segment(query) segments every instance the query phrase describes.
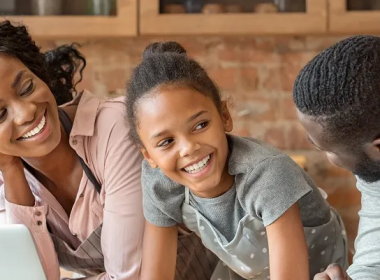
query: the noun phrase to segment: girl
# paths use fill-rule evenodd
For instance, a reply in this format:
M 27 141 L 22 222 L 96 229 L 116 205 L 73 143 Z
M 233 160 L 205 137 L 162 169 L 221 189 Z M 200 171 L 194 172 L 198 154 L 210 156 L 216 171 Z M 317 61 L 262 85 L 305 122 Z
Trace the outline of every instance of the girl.
M 184 224 L 190 231 L 200 236 L 204 245 L 216 254 L 221 260 L 211 279 L 288 279 L 307 280 L 334 261 L 347 267 L 347 250 L 343 224 L 339 216 L 327 203 L 308 175 L 287 156 L 257 140 L 230 135 L 233 123 L 225 101 L 221 101 L 219 90 L 200 65 L 186 55 L 186 51 L 177 42 L 153 43 L 145 49 L 142 62 L 135 68 L 127 87 L 127 119 L 131 128 L 131 137 L 140 147 L 145 159 L 142 172 L 143 202 L 146 225 L 143 252 L 142 279 L 156 279 L 169 280 L 174 278 L 178 225 Z M 194 276 L 202 273 L 202 268 L 194 268 Z

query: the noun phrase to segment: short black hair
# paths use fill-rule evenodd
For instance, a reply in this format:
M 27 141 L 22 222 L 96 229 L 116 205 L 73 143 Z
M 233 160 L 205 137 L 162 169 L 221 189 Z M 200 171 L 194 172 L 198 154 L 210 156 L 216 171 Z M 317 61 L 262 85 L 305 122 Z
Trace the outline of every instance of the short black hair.
M 59 47 L 53 50 L 42 53 L 39 48 L 32 39 L 25 25 L 12 24 L 9 20 L 0 22 L 0 55 L 4 54 L 18 59 L 49 87 L 59 105 L 63 104 L 72 100 L 73 96 L 76 92 L 75 87 L 78 82 L 82 79 L 82 72 L 86 65 L 86 61 L 83 55 L 77 49 L 77 44 L 65 45 Z M 74 76 L 79 70 L 79 81 L 74 83 Z
M 360 35 L 348 38 L 339 42 L 325 50 L 314 58 L 304 67 L 296 78 L 293 90 L 293 99 L 298 110 L 305 115 L 314 116 L 326 129 L 329 138 L 344 144 L 357 145 L 361 142 L 371 141 L 380 135 L 380 37 Z
M 187 86 L 194 89 L 203 94 L 211 98 L 219 111 L 221 108 L 221 98 L 219 90 L 216 85 L 208 75 L 202 66 L 195 60 L 187 56 L 186 50 L 177 42 L 170 41 L 168 42 L 159 42 L 153 43 L 147 46 L 143 54 L 143 58 L 140 64 L 134 69 L 130 79 L 127 84 L 126 110 L 127 112 L 126 116 L 130 129 L 130 135 L 136 144 L 142 145 L 137 133 L 137 104 L 140 99 L 153 90 L 163 86 Z

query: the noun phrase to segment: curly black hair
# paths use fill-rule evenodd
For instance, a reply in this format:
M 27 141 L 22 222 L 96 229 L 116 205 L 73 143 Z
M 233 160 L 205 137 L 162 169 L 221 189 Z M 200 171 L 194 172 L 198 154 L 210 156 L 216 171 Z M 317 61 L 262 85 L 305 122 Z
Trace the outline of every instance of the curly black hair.
M 326 128 L 326 137 L 347 145 L 356 145 L 360 142 L 371 141 L 379 136 L 380 130 L 380 37 L 362 35 L 345 39 L 328 48 L 311 60 L 301 71 L 295 81 L 293 92 L 293 98 L 298 110 L 305 115 L 314 116 L 318 122 Z
M 134 70 L 127 84 L 127 90 L 126 107 L 127 111 L 126 118 L 131 129 L 130 135 L 137 145 L 142 145 L 137 133 L 137 105 L 139 100 L 156 88 L 168 85 L 188 86 L 211 98 L 219 111 L 221 108 L 221 98 L 219 89 L 199 63 L 188 57 L 184 48 L 177 42 L 170 41 L 168 42 L 159 42 L 153 43 L 147 46 L 143 54 L 143 60 Z
M 76 91 L 75 86 L 82 79 L 82 73 L 86 65 L 86 61 L 83 55 L 77 49 L 77 44 L 67 45 L 60 46 L 56 49 L 42 53 L 39 48 L 32 39 L 25 26 L 13 24 L 7 20 L 0 22 L 0 54 L 5 54 L 17 58 L 37 76 L 46 83 L 54 95 L 58 105 L 60 105 L 72 100 Z M 79 69 L 79 81 L 74 84 L 74 76 Z

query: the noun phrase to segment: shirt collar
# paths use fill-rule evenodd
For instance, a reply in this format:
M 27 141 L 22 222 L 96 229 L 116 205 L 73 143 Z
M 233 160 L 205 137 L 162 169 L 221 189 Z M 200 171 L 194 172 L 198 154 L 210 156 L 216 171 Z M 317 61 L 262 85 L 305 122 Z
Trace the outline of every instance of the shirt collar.
M 93 94 L 86 90 L 84 90 L 75 97 L 72 101 L 61 106 L 64 107 L 74 105 L 78 105 L 70 137 L 81 136 L 93 136 L 94 134 L 95 124 L 97 113 L 100 103 L 100 99 L 94 96 Z

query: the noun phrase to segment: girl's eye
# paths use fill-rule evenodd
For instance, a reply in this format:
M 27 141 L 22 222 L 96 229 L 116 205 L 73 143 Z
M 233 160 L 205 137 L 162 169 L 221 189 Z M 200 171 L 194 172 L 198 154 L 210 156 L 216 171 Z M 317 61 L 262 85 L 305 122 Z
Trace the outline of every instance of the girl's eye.
M 27 87 L 24 89 L 23 90 L 21 94 L 21 96 L 29 95 L 34 89 L 34 83 L 31 79 L 28 83 Z
M 4 109 L 0 111 L 0 122 L 4 120 L 6 116 L 7 112 L 7 111 L 8 110 Z
M 166 147 L 172 143 L 173 141 L 173 139 L 166 139 L 164 140 L 160 142 L 159 142 L 157 146 L 160 147 Z
M 195 130 L 199 130 L 204 128 L 208 126 L 209 122 L 207 121 L 203 121 L 205 122 L 202 122 L 196 125 Z

